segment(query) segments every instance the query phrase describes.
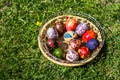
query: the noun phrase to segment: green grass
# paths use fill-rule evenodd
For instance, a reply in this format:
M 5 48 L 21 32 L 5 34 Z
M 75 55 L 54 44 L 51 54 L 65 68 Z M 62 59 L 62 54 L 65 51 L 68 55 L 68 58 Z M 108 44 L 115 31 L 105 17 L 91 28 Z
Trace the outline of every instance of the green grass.
M 119 0 L 40 0 L 0 0 L 0 80 L 5 80 L 9 79 L 18 80 L 20 79 L 25 80 L 30 80 L 34 79 L 41 80 L 120 80 L 120 4 Z M 39 31 L 40 27 L 35 25 L 37 21 L 43 22 L 48 16 L 49 16 L 55 12 L 65 11 L 63 10 L 71 10 L 78 11 L 90 14 L 98 20 L 104 29 L 106 38 L 105 40 L 105 44 L 102 50 L 98 56 L 94 60 L 87 64 L 83 66 L 77 67 L 71 68 L 73 67 L 65 67 L 57 65 L 49 61 L 43 56 L 38 47 L 37 38 Z

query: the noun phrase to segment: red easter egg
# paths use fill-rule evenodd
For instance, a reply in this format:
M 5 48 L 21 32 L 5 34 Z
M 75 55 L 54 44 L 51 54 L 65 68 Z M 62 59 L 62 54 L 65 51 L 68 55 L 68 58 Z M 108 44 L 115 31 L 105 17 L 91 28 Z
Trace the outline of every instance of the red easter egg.
M 66 25 L 64 26 L 66 26 L 66 30 L 69 31 L 74 31 L 77 25 L 77 23 L 76 19 L 72 18 L 73 19 L 70 19 L 66 21 Z
M 91 39 L 96 37 L 96 33 L 92 30 L 89 30 L 85 32 L 82 36 L 82 40 L 85 42 L 86 42 Z
M 84 59 L 88 57 L 89 57 L 89 49 L 83 46 L 79 48 L 78 51 L 79 54 L 82 59 Z
M 50 48 L 54 48 L 55 46 L 55 41 L 54 41 L 50 39 L 49 40 L 48 38 L 47 43 Z

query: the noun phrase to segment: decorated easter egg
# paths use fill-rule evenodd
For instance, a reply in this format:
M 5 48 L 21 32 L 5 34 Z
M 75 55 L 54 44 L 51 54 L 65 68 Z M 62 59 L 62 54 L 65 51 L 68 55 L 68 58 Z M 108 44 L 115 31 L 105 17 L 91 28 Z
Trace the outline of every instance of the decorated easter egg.
M 88 28 L 87 23 L 83 22 L 84 23 L 79 23 L 81 24 L 77 25 L 75 32 L 80 36 L 85 32 L 89 29 Z
M 53 55 L 58 58 L 63 58 L 64 53 L 62 49 L 60 48 L 56 48 L 55 50 L 54 48 Z
M 64 33 L 63 37 L 65 41 L 69 41 L 77 37 L 77 36 L 76 32 L 72 31 L 66 31 L 68 32 Z
M 90 50 L 94 50 L 98 47 L 99 43 L 97 39 L 92 38 L 91 40 L 90 38 L 90 40 L 86 42 L 86 47 L 90 49 Z
M 75 40 L 71 40 L 69 45 L 69 49 L 71 49 L 75 50 L 79 48 L 82 43 L 82 41 L 77 39 L 73 39 Z
M 56 38 L 57 47 L 58 45 L 63 51 L 67 51 L 68 47 L 68 43 L 64 42 L 64 40 L 62 36 L 60 36 L 60 38 L 59 36 L 57 40 Z
M 78 51 L 79 54 L 82 59 L 84 59 L 88 57 L 89 57 L 89 49 L 84 46 L 83 46 L 79 48 Z
M 85 42 L 86 42 L 91 39 L 94 38 L 96 38 L 96 34 L 93 30 L 89 30 L 85 32 L 82 36 L 82 40 Z
M 66 30 L 69 31 L 74 31 L 77 25 L 77 23 L 76 19 L 73 18 L 66 21 Z
M 55 41 L 50 39 L 49 39 L 47 40 L 47 44 L 50 48 L 54 48 L 55 46 Z
M 58 37 L 58 34 L 57 30 L 52 27 L 50 28 L 48 28 L 46 35 L 48 39 L 54 39 Z
M 69 50 L 66 54 L 66 60 L 71 61 L 69 62 L 77 61 L 79 58 L 79 54 L 74 50 Z
M 62 22 L 56 22 L 55 26 L 56 28 L 59 32 L 61 34 L 64 32 L 65 28 Z

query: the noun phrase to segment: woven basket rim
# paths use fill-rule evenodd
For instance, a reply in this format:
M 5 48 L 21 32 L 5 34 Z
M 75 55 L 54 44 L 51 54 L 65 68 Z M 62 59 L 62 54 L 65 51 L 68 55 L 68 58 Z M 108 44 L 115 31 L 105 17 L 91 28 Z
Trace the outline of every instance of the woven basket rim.
M 41 35 L 42 32 L 43 34 L 42 30 L 43 32 L 43 28 L 45 28 L 47 24 L 48 24 L 52 21 L 56 19 L 62 17 L 67 15 L 61 15 L 59 16 L 57 16 L 53 18 L 46 22 L 40 30 L 38 37 L 38 44 L 39 48 L 44 56 L 49 60 L 56 64 L 58 64 L 64 66 L 71 66 L 69 67 L 79 66 L 83 65 L 91 61 L 92 60 L 98 55 L 104 44 L 104 38 L 105 40 L 104 35 L 104 34 L 103 30 L 101 26 L 96 19 L 95 19 L 91 16 L 90 15 L 88 16 L 92 18 L 91 19 L 97 23 L 97 27 L 100 31 L 102 38 L 102 45 L 100 45 L 101 47 L 97 52 L 97 53 L 93 55 L 86 59 L 78 61 L 77 63 L 70 63 L 72 62 L 69 63 L 61 62 L 57 60 L 53 59 L 53 57 L 52 57 L 46 53 L 46 51 L 43 46 L 40 39 L 41 39 L 40 35 Z M 87 20 L 92 24 L 94 25 L 92 22 L 87 19 L 85 20 Z M 82 18 L 80 19 L 85 19 L 85 18 L 78 16 L 76 16 Z M 72 16 L 72 17 L 75 15 L 68 15 L 66 16 Z M 95 25 L 95 27 L 96 27 L 96 26 Z

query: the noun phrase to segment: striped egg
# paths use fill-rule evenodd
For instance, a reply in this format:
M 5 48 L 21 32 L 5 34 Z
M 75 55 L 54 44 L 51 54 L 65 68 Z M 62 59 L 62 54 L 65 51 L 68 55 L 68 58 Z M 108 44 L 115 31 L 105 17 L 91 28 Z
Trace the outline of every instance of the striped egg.
M 63 37 L 65 41 L 69 41 L 77 37 L 77 36 L 76 32 L 72 31 L 66 31 L 68 32 L 64 33 Z

